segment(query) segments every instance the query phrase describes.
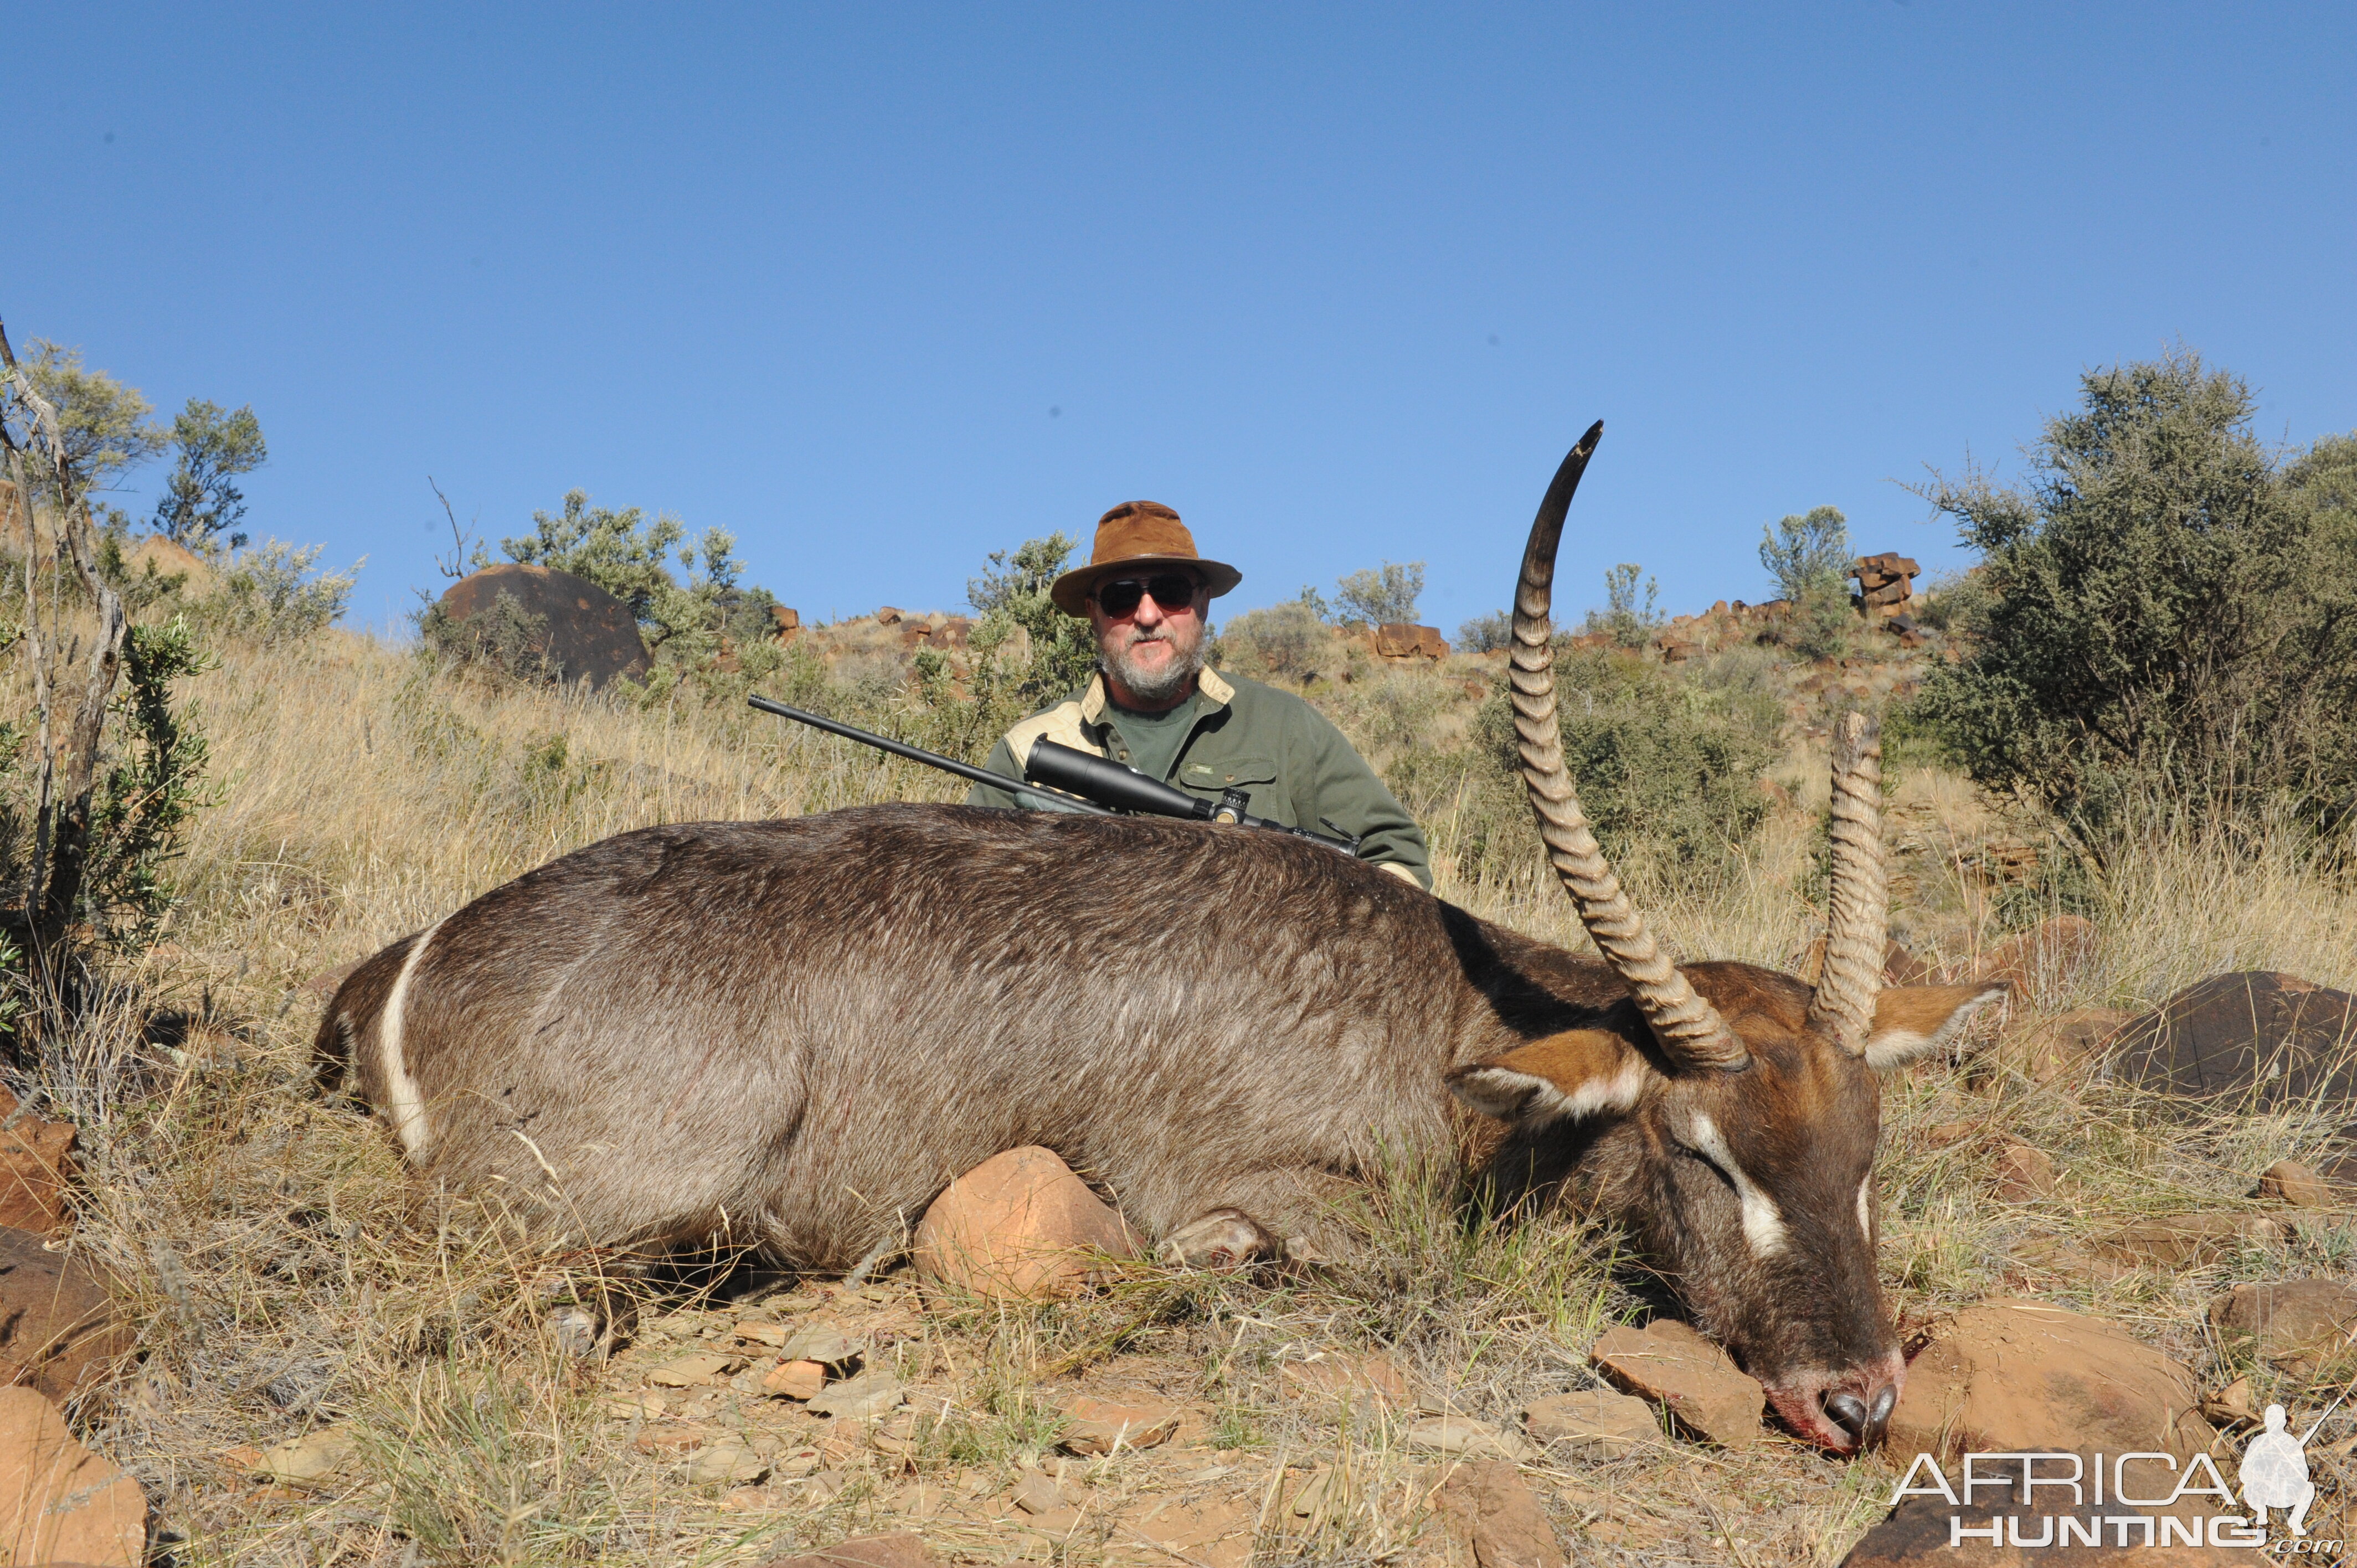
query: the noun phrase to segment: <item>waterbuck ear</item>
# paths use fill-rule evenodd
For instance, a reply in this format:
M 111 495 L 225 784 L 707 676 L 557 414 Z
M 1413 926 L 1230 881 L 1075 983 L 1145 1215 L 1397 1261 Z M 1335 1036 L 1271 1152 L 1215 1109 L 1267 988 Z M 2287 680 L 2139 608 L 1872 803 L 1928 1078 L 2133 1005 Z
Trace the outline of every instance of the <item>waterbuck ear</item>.
M 1865 1060 L 1875 1070 L 1889 1070 L 1941 1049 L 1955 1039 L 1980 1008 L 2007 994 L 2007 986 L 2000 983 L 1960 986 L 1912 986 L 1883 989 L 1877 1002 L 1871 1032 L 1865 1045 Z
M 1450 1069 L 1445 1082 L 1461 1101 L 1480 1112 L 1512 1122 L 1533 1123 L 1628 1111 L 1636 1102 L 1652 1071 L 1641 1055 L 1619 1035 L 1608 1031 L 1582 1029 L 1548 1036 L 1491 1058 Z

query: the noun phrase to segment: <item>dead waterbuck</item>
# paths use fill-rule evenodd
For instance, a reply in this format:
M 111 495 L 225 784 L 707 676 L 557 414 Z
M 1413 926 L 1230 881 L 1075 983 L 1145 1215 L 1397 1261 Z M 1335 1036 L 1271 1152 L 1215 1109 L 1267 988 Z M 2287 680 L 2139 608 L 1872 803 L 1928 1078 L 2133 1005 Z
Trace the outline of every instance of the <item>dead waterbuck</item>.
M 1636 1230 L 1697 1317 L 1765 1383 L 1794 1432 L 1843 1450 L 1876 1439 L 1904 1371 L 1874 1266 L 1877 1074 L 1949 1038 L 1988 991 L 1922 988 L 1878 993 L 1884 918 L 1872 737 L 1861 722 L 1843 728 L 1835 759 L 1835 907 L 1821 983 L 1737 963 L 1671 965 L 1627 900 L 1588 832 L 1563 762 L 1554 710 L 1548 601 L 1557 536 L 1599 425 L 1565 460 L 1533 526 L 1516 600 L 1511 690 L 1528 787 L 1550 854 L 1605 960 L 1580 957 L 1481 920 L 1371 866 L 1291 836 L 1203 824 L 934 806 L 883 806 L 782 822 L 674 825 L 621 834 L 545 865 L 380 952 L 344 981 L 320 1026 L 322 1057 L 349 1069 L 419 1171 L 506 1198 L 544 1230 L 587 1243 L 650 1249 L 728 1239 L 793 1266 L 841 1269 L 899 1235 L 950 1179 L 1008 1147 L 1044 1144 L 1111 1190 L 1133 1221 L 1187 1257 L 1340 1244 L 1324 1195 L 1404 1153 L 1448 1158 L 1465 1144 L 1468 1105 L 1508 1123 L 1493 1170 L 1511 1185 L 1561 1178 Z

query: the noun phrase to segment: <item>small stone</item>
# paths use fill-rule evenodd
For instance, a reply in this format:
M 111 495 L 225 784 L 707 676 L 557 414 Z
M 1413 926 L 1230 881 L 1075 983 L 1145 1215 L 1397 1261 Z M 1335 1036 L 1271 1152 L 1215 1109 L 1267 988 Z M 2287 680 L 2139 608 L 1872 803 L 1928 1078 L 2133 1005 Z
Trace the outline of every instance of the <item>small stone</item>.
M 1512 1464 L 1491 1461 L 1456 1466 L 1433 1499 L 1453 1531 L 1469 1543 L 1479 1568 L 1563 1568 L 1566 1561 L 1543 1508 Z
M 651 1427 L 643 1431 L 633 1440 L 632 1446 L 639 1453 L 652 1456 L 673 1456 L 692 1452 L 703 1446 L 711 1437 L 710 1430 L 698 1424 L 683 1423 L 675 1425 Z
M 2229 1427 L 2255 1422 L 2258 1417 L 2250 1405 L 2250 1387 L 2248 1377 L 2239 1377 L 2222 1390 L 2203 1399 L 2201 1405 L 2201 1413 L 2215 1425 Z
M 730 1337 L 740 1343 L 756 1344 L 774 1348 L 783 1348 L 790 1333 L 782 1324 L 756 1321 L 738 1321 L 730 1331 Z
M 2256 1193 L 2259 1197 L 2276 1199 L 2298 1208 L 2331 1208 L 2335 1201 L 2331 1188 L 2322 1175 L 2312 1167 L 2289 1160 L 2281 1160 L 2269 1166 L 2261 1176 Z
M 323 1427 L 303 1437 L 263 1450 L 252 1469 L 279 1484 L 311 1485 L 324 1481 L 344 1467 L 356 1455 L 356 1445 L 350 1430 L 341 1426 Z
M 1041 1471 L 1026 1471 L 1014 1490 L 1013 1500 L 1016 1507 L 1029 1514 L 1042 1515 L 1064 1509 L 1067 1505 L 1057 1484 Z
M 1394 1410 L 1405 1410 L 1415 1403 L 1405 1378 L 1390 1354 L 1382 1352 L 1360 1356 L 1329 1352 L 1317 1359 L 1285 1362 L 1282 1374 L 1286 1383 L 1303 1390 L 1351 1401 L 1372 1400 Z
M 649 1370 L 646 1380 L 658 1387 L 689 1387 L 711 1385 L 724 1381 L 728 1374 L 744 1365 L 744 1358 L 727 1355 L 698 1354 L 678 1358 Z
M 46 1120 L 22 1105 L 12 1092 L 0 1087 L 0 1225 L 42 1234 L 54 1233 L 63 1226 L 68 1214 L 67 1192 L 73 1174 L 77 1130 L 73 1123 Z
M 853 1539 L 804 1554 L 777 1557 L 763 1562 L 758 1568 L 931 1568 L 938 1561 L 926 1549 L 920 1537 L 911 1531 Z
M 77 1441 L 51 1401 L 29 1387 L 0 1388 L 0 1562 L 28 1564 L 79 1564 L 90 1568 L 137 1568 L 146 1561 L 146 1500 L 137 1482 Z
M 761 1383 L 762 1391 L 773 1396 L 806 1401 L 815 1397 L 824 1389 L 827 1380 L 826 1366 L 813 1360 L 791 1360 L 780 1363 L 767 1373 Z
M 2271 1283 L 2244 1283 L 2212 1300 L 2208 1315 L 2222 1341 L 2256 1349 L 2260 1355 L 2272 1359 L 2312 1349 L 2347 1337 L 2357 1323 L 2357 1289 L 2333 1280 L 2309 1279 Z
M 76 1251 L 50 1252 L 37 1233 L 0 1227 L 0 1385 L 27 1384 L 55 1401 L 62 1402 L 92 1383 L 133 1341 L 132 1331 L 117 1318 L 111 1292 Z
M 2282 1242 L 2282 1228 L 2276 1221 L 2258 1216 L 2226 1214 L 2185 1214 L 2164 1217 L 2126 1226 L 2093 1243 L 2095 1256 L 2140 1266 L 2168 1268 L 2205 1265 L 2218 1262 L 2247 1246 L 2276 1246 Z
M 1593 1390 L 1555 1395 L 1534 1401 L 1523 1412 L 1526 1433 L 1533 1441 L 1544 1446 L 1560 1444 L 1606 1457 L 1617 1457 L 1664 1440 L 1652 1408 L 1643 1400 L 1606 1390 Z
M 2012 1203 L 2036 1202 L 2053 1196 L 2060 1181 L 2052 1159 L 2044 1153 L 2025 1144 L 2008 1143 L 1996 1154 L 1993 1190 L 1998 1200 Z
M 1738 1370 L 1725 1351 L 1683 1323 L 1661 1319 L 1641 1329 L 1620 1326 L 1606 1332 L 1590 1353 L 1591 1362 L 1619 1387 L 1661 1404 L 1685 1428 L 1730 1450 L 1749 1447 L 1761 1441 L 1766 1396 L 1760 1383 Z
M 1928 1144 L 1934 1148 L 1949 1148 L 1972 1138 L 1985 1130 L 1985 1123 L 1972 1121 L 1955 1121 L 1934 1125 L 1927 1130 L 1924 1135 Z
M 1178 1411 L 1163 1407 L 1133 1406 L 1083 1397 L 1072 1400 L 1064 1408 L 1069 1421 L 1059 1444 L 1072 1454 L 1086 1456 L 1112 1454 L 1117 1447 L 1135 1450 L 1157 1446 L 1177 1434 L 1180 1418 Z
M 829 1368 L 846 1368 L 859 1359 L 864 1353 L 864 1347 L 831 1325 L 814 1322 L 780 1342 L 782 1359 L 812 1361 Z
M 697 1451 L 689 1464 L 688 1477 L 691 1484 L 751 1485 L 765 1479 L 772 1470 L 770 1462 L 759 1455 L 742 1439 L 730 1434 Z
M 1445 1416 L 1418 1421 L 1406 1433 L 1406 1444 L 1411 1449 L 1520 1462 L 1531 1456 L 1530 1446 L 1519 1437 L 1490 1423 L 1462 1416 Z
M 619 1419 L 630 1420 L 651 1419 L 662 1415 L 667 1408 L 668 1401 L 660 1391 L 650 1390 L 609 1393 L 600 1403 L 606 1414 Z
M 832 1384 L 809 1402 L 806 1407 L 813 1414 L 856 1422 L 872 1421 L 888 1413 L 901 1403 L 905 1391 L 899 1380 L 888 1371 L 873 1369 L 854 1378 Z
M 1068 1296 L 1090 1286 L 1103 1256 L 1136 1257 L 1136 1240 L 1121 1219 L 1052 1151 L 1031 1145 L 1004 1152 L 957 1179 L 928 1208 L 914 1234 L 915 1266 L 919 1278 L 933 1287 L 994 1299 L 1035 1299 Z

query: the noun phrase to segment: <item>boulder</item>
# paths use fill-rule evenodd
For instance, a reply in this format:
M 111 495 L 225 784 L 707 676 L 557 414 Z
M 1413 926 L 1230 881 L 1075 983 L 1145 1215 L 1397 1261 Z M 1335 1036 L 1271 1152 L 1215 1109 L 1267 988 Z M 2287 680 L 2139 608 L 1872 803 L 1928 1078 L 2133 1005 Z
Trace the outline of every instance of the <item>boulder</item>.
M 1374 627 L 1370 634 L 1372 650 L 1379 657 L 1388 660 L 1439 660 L 1445 658 L 1449 650 L 1438 628 L 1407 623 L 1383 623 Z
M 1724 1350 L 1687 1326 L 1672 1320 L 1659 1320 L 1641 1329 L 1619 1326 L 1603 1335 L 1590 1352 L 1591 1362 L 1617 1387 L 1662 1405 L 1684 1429 L 1730 1449 L 1747 1448 L 1761 1441 L 1766 1396 L 1762 1385 L 1738 1369 Z
M 763 1562 L 758 1568 L 932 1568 L 940 1562 L 927 1550 L 920 1536 L 911 1531 L 850 1539 L 833 1546 L 801 1554 L 773 1557 Z
M 2357 1289 L 2334 1280 L 2309 1279 L 2271 1283 L 2244 1283 L 2212 1300 L 2209 1318 L 2228 1348 L 2254 1348 L 2262 1356 L 2272 1358 L 2323 1348 L 2346 1338 L 2357 1321 Z
M 0 1550 L 8 1563 L 93 1568 L 139 1568 L 146 1560 L 146 1501 L 139 1485 L 118 1467 L 80 1444 L 51 1401 L 29 1388 L 0 1388 Z
M 134 1335 L 116 1318 L 111 1295 L 97 1273 L 74 1253 L 47 1251 L 38 1234 L 16 1230 L 0 1230 L 0 1384 L 27 1384 L 60 1402 L 103 1375 L 114 1359 L 131 1348 Z
M 573 574 L 543 566 L 508 563 L 480 569 L 452 586 L 439 601 L 439 608 L 454 621 L 463 623 L 493 609 L 503 594 L 512 597 L 522 614 L 545 618 L 546 628 L 534 650 L 546 659 L 565 682 L 587 681 L 597 689 L 621 676 L 640 677 L 650 669 L 650 660 L 635 618 L 628 606 L 603 588 Z
M 1002 1153 L 954 1181 L 928 1208 L 915 1231 L 915 1267 L 920 1280 L 936 1288 L 998 1299 L 1046 1298 L 1071 1295 L 1090 1285 L 1097 1271 L 1100 1254 L 1126 1259 L 1137 1256 L 1136 1238 L 1118 1217 L 1050 1150 L 1032 1145 Z
M 2185 1456 L 2206 1448 L 2213 1434 L 2198 1414 L 2199 1391 L 2191 1370 L 2108 1323 L 2041 1302 L 1998 1298 L 1964 1308 L 1935 1330 L 1932 1342 L 1911 1361 L 1901 1398 L 1891 1417 L 1887 1453 L 1901 1470 L 1921 1452 L 1951 1464 L 1965 1452 L 2161 1451 Z
M 2338 1201 L 2330 1185 L 2322 1174 L 2309 1165 L 2288 1160 L 2278 1160 L 2262 1173 L 2255 1196 L 2276 1200 L 2297 1208 L 2330 1208 Z
M 897 607 L 887 606 L 878 608 L 874 614 L 873 618 L 876 623 L 881 626 L 892 626 L 900 624 L 904 618 L 903 612 Z
M 1601 1458 L 1618 1457 L 1663 1439 L 1652 1406 L 1643 1400 L 1606 1390 L 1592 1390 L 1549 1396 L 1533 1402 L 1522 1412 L 1526 1432 L 1533 1442 L 1544 1446 L 1561 1444 Z
M 802 628 L 802 621 L 797 609 L 774 604 L 769 607 L 773 632 L 780 641 L 791 642 L 799 636 Z
M 1468 1544 L 1480 1568 L 1564 1568 L 1566 1560 L 1543 1507 L 1512 1464 L 1491 1460 L 1455 1466 L 1434 1495 L 1434 1504 L 1452 1532 Z
M 2357 1069 L 2347 1047 L 2357 1041 L 2357 997 L 2275 972 L 2242 972 L 2213 976 L 2179 992 L 2160 1006 L 2121 1027 L 2110 1055 L 2109 1072 L 2115 1080 L 2221 1108 L 2265 1114 L 2315 1099 L 2342 1098 L 2357 1092 Z
M 73 1147 L 78 1133 L 73 1123 L 43 1119 L 20 1103 L 14 1094 L 0 1086 L 0 1227 L 51 1234 L 63 1228 L 68 1215 L 67 1191 L 73 1169 Z

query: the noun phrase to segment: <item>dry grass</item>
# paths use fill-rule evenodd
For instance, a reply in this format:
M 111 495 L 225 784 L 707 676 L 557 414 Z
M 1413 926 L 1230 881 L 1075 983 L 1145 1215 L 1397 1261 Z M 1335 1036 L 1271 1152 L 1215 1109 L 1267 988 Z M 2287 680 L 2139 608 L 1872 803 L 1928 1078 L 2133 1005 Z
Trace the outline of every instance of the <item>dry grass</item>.
M 1405 1447 L 1409 1410 L 1303 1395 L 1293 1369 L 1325 1359 L 1387 1352 L 1422 1404 L 1510 1424 L 1531 1397 L 1593 1383 L 1583 1353 L 1602 1326 L 1640 1310 L 1614 1240 L 1562 1217 L 1468 1229 L 1447 1183 L 1400 1176 L 1369 1194 L 1373 1255 L 1343 1273 L 1259 1283 L 1134 1271 L 1103 1296 L 1057 1308 L 921 1311 L 891 1279 L 866 1292 L 747 1275 L 645 1285 L 638 1339 L 611 1365 L 564 1355 L 551 1316 L 599 1292 L 594 1260 L 534 1258 L 490 1213 L 405 1184 L 388 1141 L 357 1112 L 312 1090 L 307 1053 L 321 995 L 310 983 L 555 854 L 656 821 L 805 812 L 882 799 L 954 799 L 954 781 L 750 714 L 484 689 L 369 639 L 334 632 L 294 653 L 239 652 L 193 684 L 221 796 L 197 825 L 171 929 L 27 1089 L 82 1125 L 90 1163 L 77 1244 L 116 1267 L 142 1337 L 139 1363 L 76 1413 L 95 1442 L 143 1479 L 178 1563 L 755 1563 L 798 1547 L 914 1523 L 941 1552 L 984 1561 L 1178 1562 L 1133 1528 L 1156 1507 L 1242 1509 L 1250 1532 L 1197 1560 L 1232 1568 L 1247 1539 L 1259 1561 L 1439 1561 L 1461 1551 L 1423 1527 L 1426 1456 Z M 2212 1385 L 2236 1371 L 2309 1409 L 2309 1383 L 2272 1367 L 2230 1364 L 2202 1326 L 2207 1299 L 2233 1281 L 2343 1270 L 2357 1245 L 2334 1219 L 2198 1269 L 2116 1273 L 2082 1266 L 2087 1240 L 2142 1213 L 2244 1208 L 2257 1168 L 2319 1147 L 2339 1109 L 2195 1127 L 2077 1072 L 2041 1083 L 1984 1065 L 1921 1068 L 1891 1087 L 1886 1118 L 1884 1265 L 1908 1321 L 1982 1295 L 2025 1290 L 2081 1303 L 2188 1359 Z M 2309 872 L 2286 845 L 2161 836 L 2085 890 L 2098 938 L 2088 962 L 2038 978 L 2004 1028 L 2073 1005 L 2142 1006 L 2221 968 L 2286 968 L 2325 984 L 2357 985 L 2357 894 Z M 1893 1477 L 1879 1459 L 1844 1465 L 1781 1438 L 1739 1456 L 1678 1444 L 1606 1464 L 1547 1459 L 1529 1468 L 1577 1562 L 1833 1563 L 1879 1510 Z M 736 1318 L 813 1311 L 865 1333 L 915 1390 L 916 1420 L 882 1448 L 735 1386 L 689 1391 L 663 1422 L 617 1413 L 607 1400 L 657 1360 L 724 1339 Z M 2028 831 L 1948 777 L 1916 773 L 1893 785 L 1904 930 L 1920 950 L 1966 965 L 2036 908 L 1982 872 L 1987 844 Z M 1703 881 L 1647 872 L 1638 890 L 1650 917 L 1680 951 L 1785 965 L 1811 939 L 1813 761 L 1795 760 L 1793 796 L 1743 857 Z M 1192 1412 L 1171 1447 L 1083 1461 L 1053 1454 L 1060 1402 L 1077 1391 L 1144 1391 Z M 1537 936 L 1584 944 L 1561 890 L 1535 865 L 1467 886 L 1453 875 L 1451 802 L 1415 802 L 1434 832 L 1444 895 Z M 1385 679 L 1335 707 L 1377 747 L 1464 724 L 1466 667 Z M 819 1450 L 814 1476 L 747 1489 L 703 1481 L 649 1437 L 688 1419 L 779 1454 Z M 351 1435 L 353 1458 L 317 1487 L 263 1486 L 234 1455 L 327 1425 Z M 1059 1466 L 1089 1505 L 1059 1538 L 1000 1523 L 1008 1489 L 1026 1468 Z M 2068 1174 L 2055 1200 L 2006 1207 L 1987 1196 L 1988 1157 L 2001 1136 L 2045 1149 Z

